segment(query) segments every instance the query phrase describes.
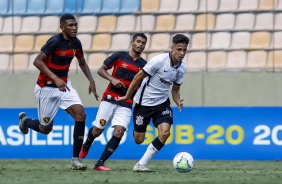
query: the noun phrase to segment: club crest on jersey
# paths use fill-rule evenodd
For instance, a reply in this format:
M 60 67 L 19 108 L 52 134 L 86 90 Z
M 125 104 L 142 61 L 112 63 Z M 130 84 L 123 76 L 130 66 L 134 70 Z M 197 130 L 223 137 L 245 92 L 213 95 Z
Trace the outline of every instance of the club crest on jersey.
M 179 70 L 178 69 L 175 75 L 175 79 L 179 78 L 182 74 L 183 73 Z
M 50 121 L 50 117 L 47 117 L 43 118 L 44 122 L 47 123 Z
M 103 126 L 106 124 L 106 120 L 102 119 L 100 119 L 100 125 Z
M 124 63 L 122 65 L 123 68 L 127 68 L 128 65 Z
M 136 117 L 136 124 L 140 126 L 141 125 L 143 125 L 143 120 L 145 118 L 139 115 L 137 116 Z

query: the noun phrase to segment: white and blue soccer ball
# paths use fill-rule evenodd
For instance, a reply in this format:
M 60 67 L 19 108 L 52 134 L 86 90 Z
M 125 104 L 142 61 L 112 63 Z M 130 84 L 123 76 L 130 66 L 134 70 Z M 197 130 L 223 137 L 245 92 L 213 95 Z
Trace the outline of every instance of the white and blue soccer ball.
M 180 152 L 176 155 L 175 156 L 173 160 L 173 165 L 175 169 L 179 172 L 186 173 L 184 172 L 188 172 L 192 170 L 194 166 L 194 160 L 191 154 L 190 154 L 186 152 Z

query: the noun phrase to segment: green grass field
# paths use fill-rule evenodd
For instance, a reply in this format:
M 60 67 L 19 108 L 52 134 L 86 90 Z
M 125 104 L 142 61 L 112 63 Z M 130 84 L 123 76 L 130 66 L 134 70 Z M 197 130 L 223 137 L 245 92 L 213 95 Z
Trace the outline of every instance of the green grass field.
M 247 183 L 252 184 L 258 183 L 277 184 L 282 183 L 282 162 L 276 161 L 265 162 L 251 161 L 202 161 L 195 160 L 195 167 L 190 173 L 179 173 L 172 167 L 172 161 L 150 161 L 147 166 L 156 172 L 148 173 L 136 173 L 132 172 L 132 168 L 136 161 L 109 160 L 106 165 L 112 168 L 112 171 L 107 172 L 95 171 L 92 170 L 95 160 L 85 160 L 85 163 L 89 165 L 87 171 L 73 171 L 68 168 L 69 160 L 0 160 L 0 184 L 85 184 L 114 183 L 137 183 L 141 184 L 154 183 L 184 183 L 189 184 L 191 183 L 232 184 L 230 183 L 239 184 Z

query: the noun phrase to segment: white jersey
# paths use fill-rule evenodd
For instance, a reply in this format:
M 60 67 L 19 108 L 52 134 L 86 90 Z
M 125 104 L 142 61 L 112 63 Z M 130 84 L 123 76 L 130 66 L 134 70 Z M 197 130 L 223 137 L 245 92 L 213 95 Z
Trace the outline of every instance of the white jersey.
M 166 53 L 155 56 L 141 69 L 149 76 L 143 79 L 141 86 L 138 90 L 134 98 L 135 102 L 144 106 L 153 106 L 158 105 L 166 101 L 169 97 L 169 93 L 170 87 L 173 83 L 181 85 L 184 79 L 184 76 L 186 72 L 186 65 L 183 61 L 179 66 L 173 66 L 173 64 L 170 57 L 170 53 Z

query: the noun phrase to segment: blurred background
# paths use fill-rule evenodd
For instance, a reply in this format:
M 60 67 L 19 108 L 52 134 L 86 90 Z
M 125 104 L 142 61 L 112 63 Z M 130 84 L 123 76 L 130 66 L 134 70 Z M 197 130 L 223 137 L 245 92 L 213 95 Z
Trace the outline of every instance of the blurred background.
M 79 27 L 78 36 L 83 45 L 85 57 L 98 84 L 100 97 L 106 87 L 107 82 L 95 73 L 106 57 L 115 51 L 129 49 L 131 37 L 135 32 L 144 32 L 148 37 L 148 42 L 142 57 L 148 60 L 157 54 L 169 51 L 172 36 L 177 33 L 182 33 L 188 36 L 191 41 L 187 54 L 183 62 L 187 63 L 187 74 L 182 88 L 182 92 L 186 106 L 274 106 L 281 105 L 282 98 L 280 81 L 282 65 L 282 0 L 145 0 L 0 0 L 0 85 L 2 89 L 0 93 L 1 107 L 34 107 L 33 89 L 39 72 L 32 64 L 40 49 L 51 36 L 60 32 L 59 25 L 59 17 L 66 12 L 76 15 Z M 86 106 L 98 106 L 99 102 L 95 101 L 93 97 L 86 95 L 88 82 L 81 73 L 75 57 L 70 68 L 70 78 L 81 95 L 83 101 Z

